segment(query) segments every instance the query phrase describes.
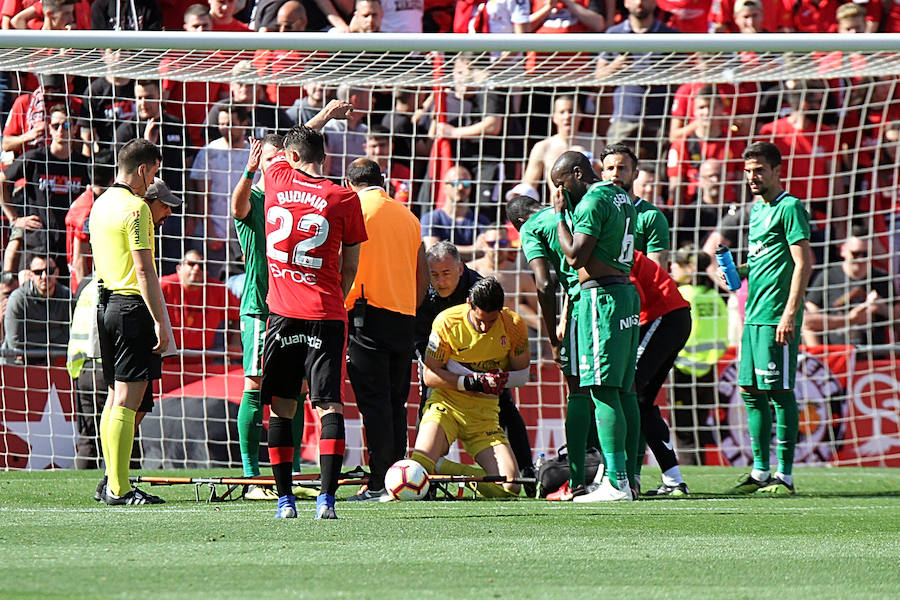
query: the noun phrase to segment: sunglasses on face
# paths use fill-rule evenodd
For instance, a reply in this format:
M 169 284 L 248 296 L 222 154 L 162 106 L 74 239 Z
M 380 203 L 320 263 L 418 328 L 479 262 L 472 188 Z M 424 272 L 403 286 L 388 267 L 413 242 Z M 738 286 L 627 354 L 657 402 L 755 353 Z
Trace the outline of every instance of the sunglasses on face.
M 186 266 L 190 268 L 196 266 L 201 268 L 204 266 L 202 262 L 190 260 L 186 260 L 182 263 Z
M 495 240 L 486 240 L 485 242 L 488 246 L 492 247 L 496 247 L 505 248 L 509 246 L 509 239 L 497 239 Z
M 70 125 L 68 121 L 65 122 L 53 123 L 48 124 L 51 129 L 59 129 L 60 127 L 64 130 L 68 130 L 70 127 Z
M 43 269 L 32 269 L 32 273 L 37 277 L 41 277 L 45 274 L 49 276 L 55 274 L 55 269 L 41 268 Z
M 451 181 L 447 182 L 448 185 L 456 187 L 471 188 L 472 182 L 468 180 L 457 180 L 455 181 Z
M 850 254 L 852 258 L 864 258 L 868 256 L 868 252 L 864 251 L 851 251 Z

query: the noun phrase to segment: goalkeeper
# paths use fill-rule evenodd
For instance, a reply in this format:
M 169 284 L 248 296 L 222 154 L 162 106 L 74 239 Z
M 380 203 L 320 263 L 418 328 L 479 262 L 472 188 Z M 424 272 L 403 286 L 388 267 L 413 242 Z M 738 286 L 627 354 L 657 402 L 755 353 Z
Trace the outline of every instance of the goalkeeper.
M 466 303 L 449 308 L 438 315 L 434 322 L 426 350 L 424 381 L 433 391 L 427 401 L 412 457 L 430 473 L 477 476 L 500 475 L 512 480 L 519 474 L 517 462 L 499 421 L 498 395 L 507 387 L 519 387 L 527 383 L 529 376 L 530 356 L 526 326 L 519 315 L 504 307 L 504 293 L 501 285 L 494 277 L 478 280 L 470 289 Z M 477 490 L 486 497 L 501 497 L 518 496 L 520 485 L 511 483 L 498 484 L 480 483 Z M 448 460 L 445 456 L 456 439 L 461 440 L 464 448 L 481 467 L 458 464 Z

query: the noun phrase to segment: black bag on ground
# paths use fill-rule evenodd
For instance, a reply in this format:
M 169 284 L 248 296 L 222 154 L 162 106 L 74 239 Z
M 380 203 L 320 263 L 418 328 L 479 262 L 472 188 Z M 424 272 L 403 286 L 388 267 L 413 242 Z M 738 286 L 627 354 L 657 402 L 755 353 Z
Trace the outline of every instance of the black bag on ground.
M 539 497 L 543 498 L 559 489 L 570 477 L 570 470 L 567 455 L 567 449 L 565 445 L 557 451 L 556 457 L 544 461 L 540 466 L 537 472 L 537 480 L 540 492 Z M 586 483 L 591 483 L 595 477 L 603 460 L 601 452 L 594 448 L 588 448 L 586 453 L 585 462 Z

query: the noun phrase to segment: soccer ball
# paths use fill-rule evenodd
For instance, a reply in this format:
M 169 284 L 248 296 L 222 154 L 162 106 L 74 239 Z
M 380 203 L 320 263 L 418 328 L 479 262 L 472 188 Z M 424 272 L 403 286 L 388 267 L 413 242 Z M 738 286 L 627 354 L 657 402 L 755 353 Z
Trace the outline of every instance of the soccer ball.
M 417 462 L 409 459 L 405 459 L 396 462 L 389 468 L 385 476 L 385 488 L 389 496 L 395 500 L 418 500 L 423 498 L 429 490 L 429 477 L 424 467 Z

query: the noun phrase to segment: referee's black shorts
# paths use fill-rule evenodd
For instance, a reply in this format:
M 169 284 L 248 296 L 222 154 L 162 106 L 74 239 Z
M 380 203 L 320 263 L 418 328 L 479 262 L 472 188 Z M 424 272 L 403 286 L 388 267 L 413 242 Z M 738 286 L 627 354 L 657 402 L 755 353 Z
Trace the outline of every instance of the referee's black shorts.
M 157 342 L 153 318 L 140 295 L 127 295 L 112 294 L 106 304 L 98 303 L 98 329 L 104 378 L 110 386 L 113 381 L 132 382 L 148 381 L 148 387 L 141 405 L 138 410 L 142 412 L 151 412 L 153 407 L 152 388 L 152 380 L 161 378 L 162 357 L 152 352 Z

